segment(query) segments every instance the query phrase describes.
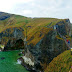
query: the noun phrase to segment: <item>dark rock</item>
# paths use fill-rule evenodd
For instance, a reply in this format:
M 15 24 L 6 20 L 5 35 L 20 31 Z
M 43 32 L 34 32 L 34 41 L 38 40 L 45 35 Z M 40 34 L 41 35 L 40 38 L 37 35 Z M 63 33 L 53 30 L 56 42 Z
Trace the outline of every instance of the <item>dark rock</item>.
M 32 44 L 28 46 L 28 48 L 31 53 L 34 57 L 35 61 L 33 62 L 35 62 L 35 66 L 34 67 L 37 72 L 42 71 L 43 71 L 44 68 L 44 64 L 43 66 L 39 63 L 45 64 L 43 63 L 49 64 L 53 59 L 55 57 L 66 50 L 67 48 L 68 50 L 67 46 L 66 46 L 64 41 L 56 38 L 57 32 L 55 31 L 51 31 L 47 34 L 46 34 L 42 40 L 39 41 L 41 42 L 38 42 L 34 47 Z M 64 45 L 63 46 L 63 44 L 64 44 Z
M 20 53 L 17 55 L 21 56 L 21 53 Z
M 6 57 L 1 57 L 1 60 L 4 60 L 5 58 Z
M 24 62 L 23 58 L 21 57 L 18 59 L 21 61 L 21 65 L 22 65 L 30 72 L 40 72 L 41 69 L 42 68 L 39 63 L 35 64 L 35 66 L 34 67 L 30 66 Z M 43 70 L 41 72 L 45 72 Z M 39 69 L 40 69 L 40 70 L 39 71 Z
M 0 17 L 0 20 L 4 20 L 10 17 L 11 16 L 8 15 Z
M 24 39 L 24 36 L 22 31 L 24 30 L 22 28 L 18 28 L 14 27 L 16 28 L 9 28 L 4 31 L 0 33 L 0 42 L 1 44 L 5 44 L 5 48 L 3 49 L 8 50 L 13 50 L 20 49 L 24 49 L 24 41 L 21 39 Z M 8 41 L 7 42 L 7 40 L 8 40 Z

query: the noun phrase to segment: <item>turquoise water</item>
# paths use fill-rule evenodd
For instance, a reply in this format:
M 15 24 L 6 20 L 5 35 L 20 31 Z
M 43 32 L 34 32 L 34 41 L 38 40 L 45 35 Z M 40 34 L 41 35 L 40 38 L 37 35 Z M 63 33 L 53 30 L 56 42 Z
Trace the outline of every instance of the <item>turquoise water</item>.
M 8 51 L 6 52 L 0 52 L 0 72 L 28 72 L 23 66 L 17 63 L 17 59 L 19 58 L 18 53 L 19 55 L 20 51 Z M 1 57 L 5 57 L 6 58 L 2 60 Z

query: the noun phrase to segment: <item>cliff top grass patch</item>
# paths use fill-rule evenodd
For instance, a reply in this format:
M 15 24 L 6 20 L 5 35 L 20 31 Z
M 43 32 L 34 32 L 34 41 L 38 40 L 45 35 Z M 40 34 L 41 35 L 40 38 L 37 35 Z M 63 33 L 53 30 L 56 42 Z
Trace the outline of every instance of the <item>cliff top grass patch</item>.
M 69 72 L 70 69 L 72 65 L 72 56 L 70 50 L 68 50 L 64 52 L 53 59 L 49 64 L 45 70 L 45 72 Z
M 10 14 L 10 17 L 4 20 L 0 20 L 0 32 L 1 32 L 8 28 L 18 27 L 22 27 L 33 19 L 26 17 L 18 15 Z M 5 12 L 2 16 L 6 15 L 6 14 Z

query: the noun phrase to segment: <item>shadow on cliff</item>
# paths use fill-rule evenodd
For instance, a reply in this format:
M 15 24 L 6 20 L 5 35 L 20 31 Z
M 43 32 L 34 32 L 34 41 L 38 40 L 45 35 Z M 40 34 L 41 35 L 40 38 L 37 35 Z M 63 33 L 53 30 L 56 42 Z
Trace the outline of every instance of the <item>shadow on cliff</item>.
M 9 50 L 13 50 L 24 49 L 24 43 L 22 39 L 17 39 L 19 40 L 9 40 L 5 47 L 4 46 L 4 51 Z

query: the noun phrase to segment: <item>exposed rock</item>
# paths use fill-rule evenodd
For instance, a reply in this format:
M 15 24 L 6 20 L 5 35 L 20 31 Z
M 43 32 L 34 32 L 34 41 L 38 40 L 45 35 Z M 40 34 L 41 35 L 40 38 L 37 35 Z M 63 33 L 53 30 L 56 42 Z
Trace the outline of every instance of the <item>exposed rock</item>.
M 66 29 L 67 22 L 69 22 L 70 25 L 70 23 L 67 19 L 66 24 L 65 26 L 65 22 L 62 21 L 56 24 L 59 26 L 56 28 L 56 30 L 51 31 L 42 38 L 35 46 L 32 44 L 31 43 L 28 47 L 29 52 L 30 51 L 29 55 L 32 55 L 34 58 L 34 65 L 35 63 L 34 67 L 37 72 L 39 71 L 43 71 L 44 70 L 46 66 L 45 67 L 45 63 L 46 65 L 50 63 L 53 59 L 55 57 L 63 52 L 68 49 L 68 48 L 65 43 L 63 39 L 59 39 L 55 36 L 60 35 L 58 34 L 59 32 L 62 36 L 69 35 L 69 33 L 68 33 L 70 29 L 70 27 L 68 24 L 68 29 Z M 31 60 L 33 59 L 31 58 L 30 58 Z
M 56 25 L 56 30 L 62 35 L 64 35 L 62 36 L 69 34 L 67 35 L 71 36 L 71 24 L 69 20 L 69 19 L 64 20 L 66 21 L 61 21 L 56 24 L 55 27 Z
M 5 58 L 6 57 L 1 57 L 1 60 L 4 60 Z
M 32 45 L 33 44 L 29 45 L 29 47 L 28 48 L 31 53 L 34 56 L 34 63 L 35 63 L 35 66 L 34 67 L 35 67 L 35 71 L 36 69 L 40 71 L 43 71 L 44 68 L 44 65 L 42 65 L 46 63 L 46 64 L 49 64 L 51 62 L 53 58 L 60 54 L 60 53 L 64 52 L 66 49 L 69 49 L 66 47 L 65 42 L 62 40 L 61 39 L 58 39 L 56 38 L 57 32 L 56 31 L 50 31 L 47 35 L 45 35 L 45 37 L 42 40 L 40 40 L 40 42 L 35 45 L 35 46 Z M 40 67 L 40 68 L 39 67 Z M 39 69 L 38 69 L 39 68 Z
M 4 31 L 0 33 L 0 44 L 3 44 L 4 46 L 4 50 L 10 50 L 19 49 L 23 49 L 24 47 L 24 40 L 23 42 L 24 36 L 22 31 L 25 31 L 23 29 L 19 27 L 20 28 L 11 28 L 7 29 Z
M 29 66 L 34 66 L 34 61 L 33 63 L 31 59 L 26 57 L 26 56 L 21 57 L 23 58 L 25 63 L 31 65 Z

